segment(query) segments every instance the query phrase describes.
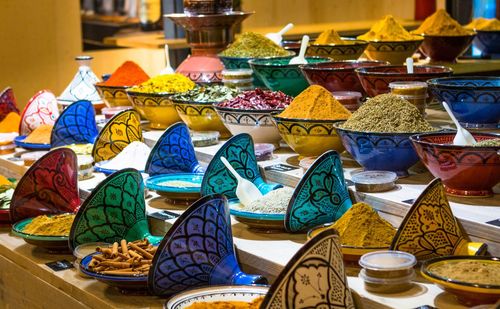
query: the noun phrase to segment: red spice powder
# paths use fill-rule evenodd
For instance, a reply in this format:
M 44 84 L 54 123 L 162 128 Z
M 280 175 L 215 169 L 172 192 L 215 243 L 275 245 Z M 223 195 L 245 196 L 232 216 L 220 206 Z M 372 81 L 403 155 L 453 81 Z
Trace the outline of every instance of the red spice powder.
M 126 61 L 117 69 L 114 72 L 109 79 L 101 84 L 107 86 L 132 86 L 137 85 L 150 79 L 150 78 L 142 69 L 139 65 L 132 61 Z

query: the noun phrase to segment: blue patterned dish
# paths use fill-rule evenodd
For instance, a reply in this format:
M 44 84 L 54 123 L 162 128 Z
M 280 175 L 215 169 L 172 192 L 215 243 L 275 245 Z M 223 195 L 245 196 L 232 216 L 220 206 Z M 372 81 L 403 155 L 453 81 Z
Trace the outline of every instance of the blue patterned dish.
M 82 100 L 73 103 L 64 109 L 56 121 L 52 130 L 51 137 L 51 146 L 56 147 L 74 144 L 93 144 L 98 134 L 98 130 L 95 119 L 95 113 L 94 108 L 91 102 L 86 100 Z
M 234 216 L 238 221 L 258 230 L 284 230 L 284 224 L 285 214 L 271 214 L 250 212 L 242 210 L 240 202 L 236 199 L 231 199 L 229 203 L 230 214 Z
M 201 185 L 203 178 L 203 174 L 185 173 L 179 174 L 169 174 L 159 175 L 151 177 L 146 180 L 146 186 L 148 189 L 155 190 L 159 194 L 174 202 L 179 201 L 187 202 L 196 200 L 200 197 Z M 172 182 L 175 181 L 179 181 L 192 184 L 189 186 L 162 185 L 162 183 L 168 182 Z
M 439 78 L 428 80 L 429 88 L 438 100 L 447 102 L 450 106 L 451 110 L 462 126 L 469 128 L 499 128 L 500 114 L 500 77 L 461 77 Z
M 18 136 L 14 138 L 14 142 L 16 146 L 24 148 L 30 150 L 49 150 L 51 149 L 51 145 L 49 144 L 43 144 L 25 143 L 24 140 L 25 140 L 27 136 Z

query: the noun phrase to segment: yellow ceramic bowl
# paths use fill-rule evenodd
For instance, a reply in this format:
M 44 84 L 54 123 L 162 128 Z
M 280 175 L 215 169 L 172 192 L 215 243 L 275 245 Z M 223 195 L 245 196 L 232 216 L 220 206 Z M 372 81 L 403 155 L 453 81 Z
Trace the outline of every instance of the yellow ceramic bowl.
M 285 142 L 301 157 L 315 157 L 320 155 L 329 150 L 335 150 L 340 153 L 345 150 L 340 138 L 337 134 L 333 124 L 341 120 L 320 120 L 284 118 L 273 115 L 273 118 L 278 129 L 280 135 Z
M 142 117 L 150 121 L 150 128 L 155 129 L 165 129 L 171 125 L 181 120 L 170 98 L 173 94 L 163 93 L 143 93 L 127 90 L 127 94 L 134 107 Z
M 99 94 L 105 103 L 107 107 L 124 106 L 132 106 L 132 105 L 127 95 L 126 90 L 127 86 L 107 86 L 100 84 L 95 84 L 97 90 Z
M 180 117 L 192 131 L 218 131 L 221 138 L 229 138 L 231 134 L 224 124 L 214 108 L 212 103 L 188 102 L 174 101 L 174 105 Z
M 344 44 L 310 44 L 307 50 L 306 55 L 310 56 L 327 57 L 333 60 L 356 60 L 362 55 L 368 44 L 368 42 L 362 40 L 358 40 L 349 38 L 341 38 L 344 40 Z
M 407 41 L 371 41 L 367 47 L 365 53 L 370 60 L 374 60 L 387 61 L 394 65 L 399 65 L 405 63 L 406 58 L 411 57 L 416 51 L 419 47 L 423 41 L 423 38 L 416 36 L 415 40 Z
M 424 278 L 434 283 L 446 291 L 456 296 L 459 302 L 467 306 L 475 306 L 481 304 L 493 304 L 500 299 L 500 285 L 489 285 L 459 281 L 453 278 L 452 275 L 445 277 L 439 275 L 433 272 L 433 268 L 445 264 L 451 264 L 452 267 L 454 263 L 465 261 L 479 261 L 483 263 L 489 263 L 500 264 L 500 258 L 496 257 L 460 256 L 449 256 L 447 257 L 441 257 L 428 260 L 423 263 L 421 269 L 421 273 Z

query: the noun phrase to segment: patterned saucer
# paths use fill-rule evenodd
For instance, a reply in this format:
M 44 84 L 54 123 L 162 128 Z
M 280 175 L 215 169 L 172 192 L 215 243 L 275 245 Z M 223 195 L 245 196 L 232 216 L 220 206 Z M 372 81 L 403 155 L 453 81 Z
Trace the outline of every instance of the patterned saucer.
M 14 142 L 16 146 L 29 150 L 47 150 L 51 149 L 51 144 L 30 143 L 25 143 L 24 140 L 25 140 L 27 136 L 23 135 L 22 136 L 18 136 L 14 138 Z

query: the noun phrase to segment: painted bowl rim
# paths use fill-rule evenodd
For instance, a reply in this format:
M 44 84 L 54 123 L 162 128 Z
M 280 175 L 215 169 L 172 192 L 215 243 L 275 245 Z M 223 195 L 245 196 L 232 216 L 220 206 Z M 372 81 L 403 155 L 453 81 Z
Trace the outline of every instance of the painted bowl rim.
M 496 80 L 500 82 L 500 77 L 496 76 L 461 76 L 463 77 L 456 76 L 451 77 L 445 77 L 429 79 L 427 82 L 428 85 L 437 89 L 448 89 L 471 90 L 500 90 L 500 86 L 479 86 L 459 85 L 447 84 L 446 81 L 461 80 Z
M 423 132 L 377 132 L 359 131 L 348 129 L 342 128 L 338 126 L 340 124 L 336 124 L 335 127 L 336 130 L 344 131 L 345 133 L 364 134 L 372 135 L 377 136 L 404 136 L 409 137 L 413 135 L 423 134 Z M 435 132 L 439 132 L 443 130 L 439 129 Z M 436 133 L 434 132 L 428 132 L 431 133 Z
M 281 117 L 276 114 L 271 114 L 272 118 L 276 120 L 277 121 L 299 122 L 311 123 L 330 124 L 334 125 L 339 122 L 343 122 L 347 120 L 347 119 L 328 120 L 320 119 L 311 119 L 295 118 L 291 118 Z
M 355 44 L 344 44 L 338 43 L 322 44 L 318 44 L 312 43 L 308 44 L 308 47 L 314 46 L 315 47 L 340 47 L 359 46 L 366 46 L 370 43 L 368 41 L 355 38 L 343 37 L 342 36 L 340 40 L 353 42 Z
M 117 90 L 124 90 L 124 91 L 128 88 L 130 88 L 135 86 L 137 85 L 133 85 L 117 86 L 110 86 L 102 84 L 105 82 L 102 82 L 94 84 L 97 88 L 107 88 Z
M 414 68 L 428 68 L 432 69 L 443 70 L 436 72 L 418 72 L 411 74 L 404 72 L 397 72 L 399 73 L 391 72 L 381 72 L 373 71 L 371 70 L 379 69 L 398 68 L 402 68 L 406 69 L 406 66 L 402 65 L 386 65 L 384 66 L 361 67 L 354 69 L 356 73 L 362 76 L 367 76 L 371 75 L 378 76 L 397 77 L 400 76 L 422 76 L 440 74 L 452 74 L 453 70 L 452 68 L 440 65 L 415 65 Z
M 337 68 L 325 67 L 320 67 L 321 65 L 326 64 L 335 64 L 339 63 L 339 64 L 343 63 L 347 64 L 358 63 L 368 63 L 375 64 L 372 66 L 364 66 L 366 67 L 370 67 L 387 66 L 391 64 L 387 61 L 377 60 L 336 60 L 329 62 L 322 62 L 307 64 L 303 64 L 299 66 L 300 69 L 306 71 L 353 71 L 358 68 L 348 67 L 341 67 Z M 362 68 L 364 67 L 359 67 Z
M 428 37 L 431 38 L 467 38 L 474 37 L 476 36 L 476 32 L 473 30 L 471 30 L 469 34 L 463 35 L 431 35 L 423 33 L 417 34 L 418 35 L 423 37 L 424 39 Z
M 212 106 L 219 103 L 226 101 L 226 99 L 225 99 L 221 101 L 201 102 L 199 101 L 190 101 L 174 99 L 171 99 L 175 106 L 176 104 L 181 105 L 186 105 L 205 106 Z
M 180 191 L 179 188 L 175 189 L 175 187 L 167 186 L 162 187 L 157 185 L 156 183 L 151 183 L 158 179 L 168 177 L 180 177 L 184 176 L 189 177 L 193 177 L 197 176 L 201 178 L 202 181 L 205 173 L 178 173 L 174 174 L 162 174 L 149 177 L 145 182 L 145 185 L 148 189 L 162 192 L 171 193 L 200 193 L 201 189 L 201 181 L 199 187 L 188 187 Z M 175 178 L 171 180 L 176 180 Z M 179 180 L 184 180 L 183 178 Z
M 220 111 L 228 113 L 251 114 L 269 114 L 269 116 L 272 116 L 272 113 L 281 112 L 286 108 L 281 109 L 277 109 L 259 110 L 251 110 L 235 108 L 221 107 L 217 105 L 223 102 L 219 102 L 218 104 L 214 104 L 213 107 L 218 111 Z
M 452 260 L 481 260 L 494 261 L 500 264 L 500 257 L 474 256 L 446 256 L 444 257 L 440 257 L 432 258 L 423 262 L 421 269 L 422 274 L 430 279 L 436 283 L 445 285 L 452 284 L 456 286 L 452 288 L 460 289 L 460 287 L 466 287 L 473 288 L 490 290 L 494 293 L 500 295 L 500 285 L 492 285 L 476 283 L 473 283 L 444 278 L 429 271 L 429 267 L 436 263 Z M 474 292 L 480 292 L 479 290 Z
M 181 92 L 170 93 L 166 92 L 154 93 L 141 92 L 129 90 L 134 86 L 125 89 L 125 90 L 128 95 L 136 96 L 140 96 L 159 97 L 163 97 L 168 99 L 172 96 L 179 93 L 183 93 Z
M 369 43 L 385 44 L 389 43 L 390 44 L 413 43 L 421 42 L 425 39 L 420 35 L 416 34 L 411 34 L 415 37 L 414 38 L 413 40 L 402 40 L 398 41 L 392 40 L 376 40 L 366 41 Z
M 253 59 L 248 62 L 251 66 L 260 67 L 265 68 L 263 67 L 280 68 L 298 68 L 301 64 L 274 64 L 259 63 L 262 61 L 277 60 L 275 59 Z M 324 60 L 322 61 L 318 61 L 319 63 L 328 62 L 332 62 L 332 59 L 328 57 L 314 56 L 305 56 L 306 61 L 307 59 Z
M 255 59 L 274 59 L 283 58 L 283 59 L 292 57 L 296 55 L 296 52 L 289 50 L 285 50 L 290 54 L 286 56 L 278 56 L 258 57 L 243 57 L 225 56 L 220 54 L 222 53 L 217 54 L 218 57 L 222 59 L 237 60 L 244 61 L 246 60 L 247 61 Z
M 452 148 L 471 151 L 484 150 L 490 150 L 495 151 L 500 150 L 500 146 L 486 146 L 480 147 L 468 146 L 449 144 L 443 144 L 426 141 L 419 139 L 422 137 L 426 137 L 449 136 L 454 136 L 457 131 L 444 131 L 440 132 L 431 132 L 415 134 L 410 136 L 410 140 L 415 143 L 418 144 L 436 147 L 442 148 L 440 147 Z M 500 138 L 500 133 L 482 132 L 474 132 L 473 135 L 477 135 L 481 136 L 482 135 L 491 136 L 495 138 Z

